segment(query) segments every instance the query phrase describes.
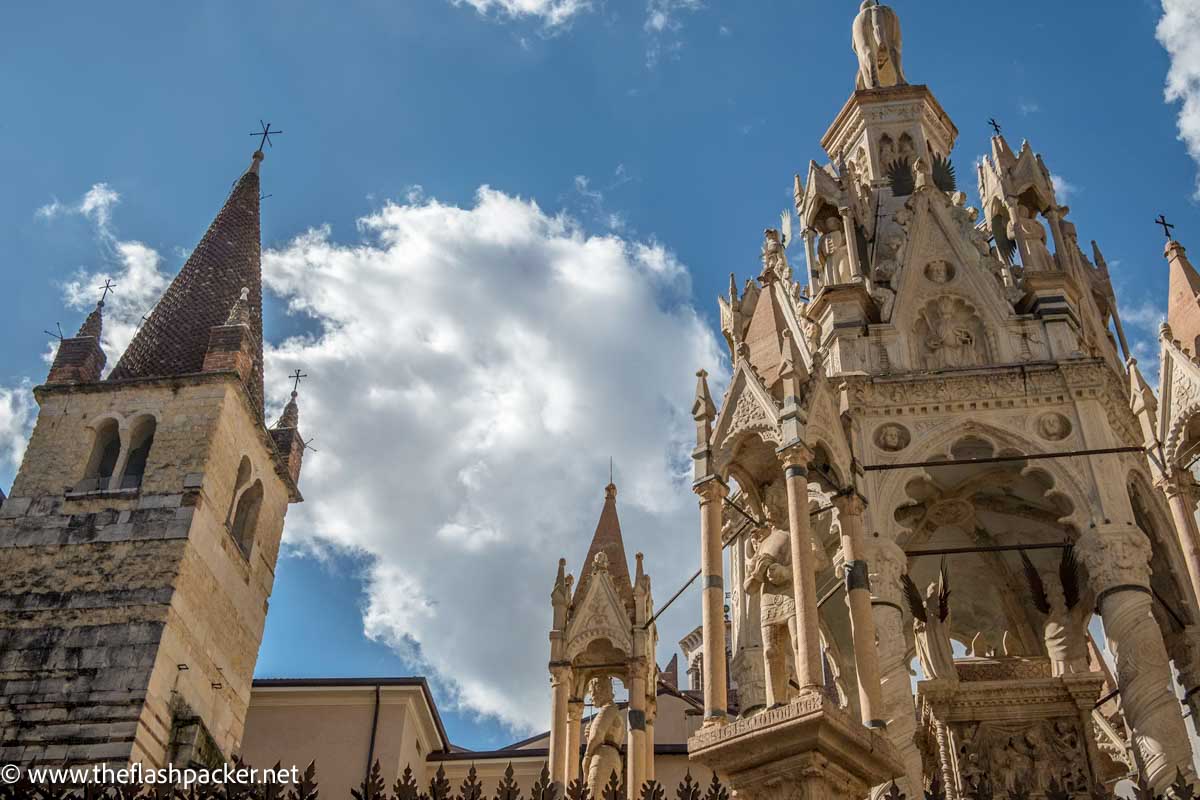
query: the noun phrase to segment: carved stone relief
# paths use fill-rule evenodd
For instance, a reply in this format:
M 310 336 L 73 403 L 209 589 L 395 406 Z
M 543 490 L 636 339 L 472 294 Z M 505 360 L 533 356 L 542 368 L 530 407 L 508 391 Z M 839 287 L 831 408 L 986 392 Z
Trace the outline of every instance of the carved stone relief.
M 1037 428 L 1038 433 L 1042 438 L 1052 441 L 1060 441 L 1068 437 L 1072 431 L 1072 426 L 1069 420 L 1061 414 L 1056 412 L 1050 412 L 1041 416 L 1038 421 Z
M 889 452 L 898 452 L 907 448 L 911 441 L 911 436 L 909 432 L 904 426 L 894 423 L 890 423 L 882 426 L 876 431 L 874 439 L 877 447 L 882 450 Z
M 922 365 L 925 369 L 937 369 L 979 366 L 987 362 L 985 327 L 974 309 L 962 299 L 950 296 L 944 296 L 931 300 L 920 313 L 914 328 Z
M 956 272 L 953 265 L 945 261 L 939 260 L 933 261 L 926 265 L 924 272 L 927 279 L 932 282 L 938 284 L 945 284 L 950 282 L 954 279 Z
M 990 721 L 963 724 L 956 733 L 959 741 L 957 758 L 964 791 L 978 790 L 987 781 L 991 781 L 993 790 L 1000 796 L 1022 790 L 1027 795 L 1044 796 L 1053 783 L 1070 795 L 1086 794 L 1089 789 L 1086 745 L 1077 720 L 1065 717 L 1049 720 L 1012 722 Z

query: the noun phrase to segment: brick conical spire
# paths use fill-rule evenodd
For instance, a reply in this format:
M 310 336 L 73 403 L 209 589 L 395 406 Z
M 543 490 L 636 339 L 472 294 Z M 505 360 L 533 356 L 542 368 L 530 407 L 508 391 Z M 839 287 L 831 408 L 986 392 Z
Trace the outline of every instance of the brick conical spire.
M 608 571 L 626 606 L 632 608 L 633 604 L 633 589 L 619 521 L 616 506 L 616 486 L 611 483 L 606 487 L 605 501 L 598 524 L 582 568 L 579 573 L 580 577 L 573 596 L 578 600 L 584 598 L 594 567 L 594 562 L 597 554 L 603 552 L 608 558 Z
M 1196 355 L 1200 355 L 1195 349 L 1200 343 L 1200 276 L 1188 259 L 1184 248 L 1178 241 L 1170 240 L 1166 245 L 1165 254 L 1169 267 L 1169 295 L 1167 321 L 1173 336 Z
M 246 307 L 249 324 L 257 341 L 252 374 L 247 381 L 249 392 L 261 416 L 263 405 L 260 221 L 260 187 L 259 166 L 264 154 L 256 150 L 249 168 L 236 183 L 225 203 L 183 267 L 109 375 L 110 380 L 180 375 L 202 372 L 212 327 L 223 325 L 238 302 L 243 288 L 248 289 Z
M 102 334 L 102 311 L 105 303 L 101 300 L 86 318 L 75 337 L 92 337 L 99 340 Z
M 279 429 L 284 429 L 289 428 L 293 429 L 298 428 L 298 408 L 297 399 L 298 393 L 293 390 L 289 401 L 286 405 L 275 427 Z

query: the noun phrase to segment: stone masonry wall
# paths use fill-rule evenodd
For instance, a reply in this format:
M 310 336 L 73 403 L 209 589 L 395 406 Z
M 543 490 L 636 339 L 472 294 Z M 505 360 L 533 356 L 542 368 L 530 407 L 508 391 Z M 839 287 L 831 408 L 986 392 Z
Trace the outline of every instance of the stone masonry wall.
M 198 718 L 227 758 L 239 746 L 289 492 L 276 473 L 267 437 L 235 376 L 216 375 L 38 389 L 41 411 L 9 500 L 0 509 L 0 760 L 51 763 L 137 760 L 159 766 L 168 761 L 173 721 Z M 147 413 L 157 417 L 155 437 L 140 490 L 76 495 L 69 489 L 82 478 L 93 444 L 92 424 L 107 415 L 126 421 Z M 264 499 L 249 560 L 244 556 L 225 526 L 241 457 L 252 462 L 252 479 L 263 480 Z

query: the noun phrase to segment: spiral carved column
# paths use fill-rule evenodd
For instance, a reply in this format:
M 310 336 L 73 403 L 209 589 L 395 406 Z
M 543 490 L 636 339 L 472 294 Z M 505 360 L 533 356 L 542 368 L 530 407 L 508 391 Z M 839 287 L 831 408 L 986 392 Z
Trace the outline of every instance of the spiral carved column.
M 1082 563 L 1087 569 L 1103 621 L 1109 648 L 1114 657 L 1122 710 L 1133 733 L 1134 744 L 1147 780 L 1157 792 L 1164 791 L 1181 769 L 1185 775 L 1192 775 L 1192 756 L 1184 722 L 1172 688 L 1168 657 L 1161 631 L 1152 613 L 1153 598 L 1150 588 L 1150 571 L 1151 542 L 1138 528 L 1110 526 L 1091 530 L 1080 539 L 1076 548 Z

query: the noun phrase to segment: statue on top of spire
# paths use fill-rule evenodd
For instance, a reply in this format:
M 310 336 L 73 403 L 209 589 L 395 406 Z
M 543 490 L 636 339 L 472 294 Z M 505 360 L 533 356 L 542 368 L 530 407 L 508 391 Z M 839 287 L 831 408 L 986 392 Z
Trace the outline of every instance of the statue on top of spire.
M 874 89 L 891 87 L 906 84 L 901 61 L 902 40 L 898 15 L 888 6 L 880 5 L 877 0 L 863 0 L 860 10 L 853 23 L 852 43 L 859 62 L 857 89 Z

